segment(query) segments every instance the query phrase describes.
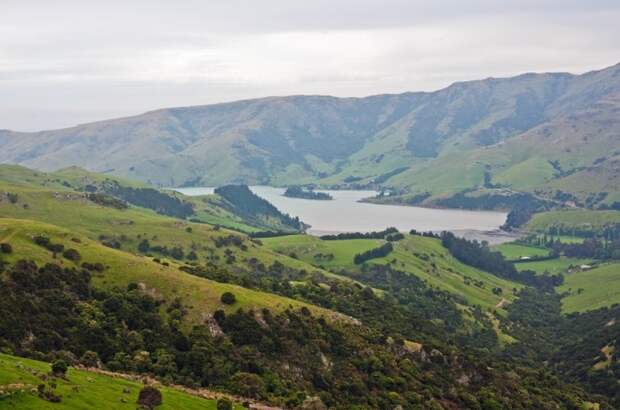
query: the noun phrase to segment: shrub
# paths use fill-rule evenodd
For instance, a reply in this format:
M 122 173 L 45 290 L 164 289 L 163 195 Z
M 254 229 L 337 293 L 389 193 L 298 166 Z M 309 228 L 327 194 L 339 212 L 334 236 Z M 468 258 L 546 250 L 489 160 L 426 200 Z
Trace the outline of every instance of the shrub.
M 232 410 L 233 408 L 233 406 L 232 401 L 226 398 L 222 398 L 217 401 L 217 410 Z
M 233 392 L 242 396 L 257 399 L 259 399 L 263 397 L 265 393 L 265 384 L 261 377 L 255 374 L 243 372 L 237 372 L 231 379 L 230 387 Z
M 139 391 L 138 404 L 148 409 L 152 409 L 162 404 L 162 395 L 160 391 L 156 388 L 152 386 L 146 386 Z
M 236 303 L 236 298 L 234 294 L 230 292 L 226 292 L 222 294 L 221 298 L 221 302 L 228 305 L 232 305 L 232 304 Z
M 86 351 L 82 356 L 80 359 L 80 363 L 85 366 L 88 367 L 100 367 L 100 361 L 99 357 L 97 353 L 92 351 Z
M 68 367 L 67 363 L 63 360 L 57 360 L 52 363 L 51 368 L 53 374 L 59 376 L 63 376 L 67 373 Z
M 1 243 L 0 246 L 0 251 L 5 254 L 9 254 L 12 253 L 12 246 L 8 243 Z
M 66 250 L 62 253 L 65 258 L 75 262 L 78 262 L 81 258 L 81 257 L 80 253 L 76 250 L 72 248 Z
M 101 263 L 98 262 L 93 264 L 92 263 L 84 262 L 83 264 L 82 262 L 82 267 L 90 271 L 102 272 L 105 270 L 105 266 Z
M 148 240 L 147 239 L 143 239 L 138 246 L 138 248 L 139 252 L 144 253 L 145 253 L 149 252 L 150 248 L 150 244 Z

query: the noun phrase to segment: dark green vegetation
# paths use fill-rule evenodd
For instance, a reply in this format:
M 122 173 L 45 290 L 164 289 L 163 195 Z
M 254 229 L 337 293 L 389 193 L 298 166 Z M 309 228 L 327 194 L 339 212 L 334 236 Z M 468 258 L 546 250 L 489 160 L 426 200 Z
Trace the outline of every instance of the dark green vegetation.
M 620 314 L 620 308 L 617 304 L 610 308 L 599 309 L 581 314 L 561 315 L 561 296 L 529 289 L 522 292 L 518 301 L 508 307 L 510 324 L 513 328 L 514 333 L 522 342 L 509 347 L 505 354 L 520 358 L 525 362 L 534 362 L 547 361 L 550 368 L 563 375 L 564 379 L 585 385 L 590 391 L 610 397 L 615 409 L 620 403 L 620 390 L 617 385 L 620 374 L 618 348 L 620 329 L 618 318 Z
M 284 185 L 306 185 L 392 188 L 397 195 L 379 199 L 404 203 L 447 204 L 481 208 L 513 206 L 523 192 L 537 200 L 594 208 L 611 208 L 620 201 L 620 148 L 617 137 L 620 124 L 617 113 L 620 88 L 620 65 L 579 75 L 564 73 L 525 74 L 510 78 L 495 78 L 457 83 L 435 92 L 414 92 L 358 98 L 337 98 L 325 96 L 274 97 L 203 106 L 157 110 L 133 117 L 94 123 L 61 130 L 32 133 L 0 131 L 0 160 L 46 170 L 73 165 L 165 186 L 215 186 L 232 183 Z M 84 154 L 98 151 L 98 156 Z
M 290 408 L 302 407 L 306 402 L 338 409 L 363 408 L 504 408 L 579 409 L 593 403 L 609 409 L 608 398 L 591 392 L 609 393 L 565 376 L 535 359 L 513 358 L 502 353 L 522 343 L 508 312 L 524 285 L 505 277 L 502 272 L 487 272 L 460 262 L 434 235 L 401 234 L 391 229 L 372 234 L 327 240 L 299 234 L 258 239 L 222 228 L 168 216 L 134 204 L 122 207 L 90 201 L 73 181 L 13 168 L 0 182 L 2 195 L 0 203 L 0 243 L 6 244 L 0 254 L 0 347 L 9 353 L 54 362 L 58 374 L 63 373 L 62 359 L 69 367 L 65 380 L 44 387 L 41 394 L 69 408 L 73 400 L 102 400 L 98 389 L 104 389 L 108 401 L 118 403 L 123 392 L 110 399 L 116 385 L 98 378 L 80 395 L 70 389 L 78 373 L 71 367 L 79 362 L 112 370 L 154 377 L 162 382 L 220 390 Z M 8 399 L 21 408 L 48 401 L 29 394 L 12 396 Z M 355 255 L 389 247 L 392 251 L 355 264 Z M 234 188 L 218 198 L 251 200 L 244 188 Z M 9 368 L 0 384 L 20 383 L 21 371 Z M 140 390 L 135 384 L 131 389 L 134 407 Z M 163 409 L 171 392 L 162 387 Z M 477 249 L 483 259 L 488 251 Z M 269 207 L 256 201 L 257 208 Z
M 335 234 L 336 235 L 324 235 L 320 237 L 323 240 L 340 240 L 363 239 L 385 239 L 388 237 L 394 236 L 399 234 L 398 230 L 394 227 L 390 227 L 382 231 L 369 232 L 365 233 L 356 232 Z
M 287 214 L 283 214 L 269 202 L 253 193 L 246 185 L 226 185 L 216 189 L 215 193 L 226 200 L 224 207 L 230 204 L 230 211 L 235 213 L 242 217 L 244 221 L 250 221 L 259 226 L 261 221 L 268 220 L 266 221 L 275 220 L 271 225 L 288 227 L 289 230 L 303 231 L 305 228 L 304 224 L 296 217 L 291 217 Z
M 371 249 L 355 255 L 353 262 L 358 265 L 359 265 L 369 260 L 378 258 L 382 258 L 388 256 L 392 252 L 393 248 L 392 244 L 388 242 L 376 248 Z
M 314 200 L 331 200 L 333 199 L 331 195 L 327 193 L 321 192 L 316 192 L 311 189 L 306 189 L 302 187 L 294 185 L 295 186 L 290 186 L 285 190 L 284 196 L 295 198 L 309 199 Z

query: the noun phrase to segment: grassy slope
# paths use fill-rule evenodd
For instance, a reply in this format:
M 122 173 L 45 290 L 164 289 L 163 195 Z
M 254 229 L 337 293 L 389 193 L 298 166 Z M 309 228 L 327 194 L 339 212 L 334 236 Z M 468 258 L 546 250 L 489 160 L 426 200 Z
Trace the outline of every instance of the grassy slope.
M 148 258 L 109 248 L 74 232 L 41 222 L 0 218 L 0 242 L 10 242 L 15 252 L 7 260 L 13 262 L 26 256 L 40 263 L 56 261 L 70 267 L 76 265 L 63 258 L 53 259 L 52 254 L 32 241 L 33 236 L 43 234 L 49 236 L 54 243 L 62 243 L 67 248 L 75 248 L 82 256 L 82 260 L 92 263 L 100 262 L 108 267 L 104 272 L 93 277 L 93 282 L 96 286 L 107 288 L 116 286 L 125 287 L 130 283 L 144 283 L 146 291 L 157 297 L 169 301 L 179 296 L 189 308 L 188 318 L 190 323 L 201 323 L 204 315 L 218 309 L 233 310 L 240 308 L 257 308 L 266 307 L 275 311 L 282 311 L 289 307 L 298 308 L 306 305 L 318 315 L 333 316 L 331 312 L 290 299 L 267 293 L 255 291 L 229 284 L 220 283 L 191 275 L 179 270 L 179 265 L 173 262 L 167 267 L 157 263 Z M 220 296 L 227 291 L 234 293 L 238 299 L 236 304 L 228 306 L 221 303 Z M 80 239 L 80 243 L 73 242 L 74 238 Z
M 557 289 L 560 292 L 570 292 L 562 299 L 562 308 L 565 313 L 586 311 L 612 305 L 616 303 L 620 303 L 620 263 L 612 263 L 610 264 L 605 264 L 593 269 L 584 271 L 577 271 L 565 276 L 565 281 L 563 285 Z M 579 295 L 578 289 L 584 289 Z
M 554 169 L 548 161 L 542 158 L 533 157 L 522 162 L 509 167 L 499 172 L 493 176 L 493 184 L 509 185 L 512 189 L 521 190 L 528 190 L 552 180 L 554 176 Z
M 554 211 L 535 214 L 526 226 L 526 230 L 543 232 L 554 226 L 559 226 L 581 228 L 586 228 L 590 227 L 594 229 L 599 229 L 609 224 L 620 223 L 620 211 L 596 211 L 579 209 L 574 210 Z
M 62 396 L 62 401 L 58 403 L 51 403 L 41 399 L 35 394 L 30 393 L 30 389 L 35 388 L 41 381 L 30 369 L 47 374 L 50 370 L 50 365 L 43 362 L 0 354 L 0 391 L 3 385 L 14 384 L 23 384 L 26 388 L 24 393 L 18 393 L 4 399 L 0 398 L 0 408 L 13 409 L 56 409 L 61 410 L 105 408 L 110 409 L 136 409 L 136 402 L 142 384 L 137 382 L 103 375 L 81 370 L 69 369 L 65 379 L 56 378 L 57 387 L 55 393 Z M 163 405 L 156 408 L 160 410 L 173 409 L 211 409 L 216 410 L 216 402 L 187 394 L 168 387 L 161 387 Z M 122 393 L 127 389 L 131 393 Z M 121 402 L 121 398 L 125 399 L 126 403 Z
M 470 303 L 492 310 L 503 298 L 492 293 L 492 289 L 496 287 L 502 288 L 504 299 L 513 300 L 512 289 L 522 287 L 515 283 L 498 278 L 490 274 L 465 265 L 456 260 L 436 239 L 407 235 L 405 239 L 396 243 L 394 251 L 385 258 L 375 259 L 367 262 L 385 264 L 395 260 L 392 266 L 396 269 L 408 272 L 417 276 L 432 286 L 460 295 Z M 352 273 L 359 272 L 359 267 L 353 263 L 353 255 L 375 247 L 383 241 L 376 240 L 360 240 L 326 241 L 307 235 L 296 235 L 265 239 L 264 243 L 279 252 L 287 254 L 295 253 L 300 259 L 312 264 L 324 266 L 335 271 L 345 270 Z M 484 282 L 484 288 L 477 287 L 473 283 L 468 286 L 465 282 L 465 277 Z M 333 254 L 333 260 L 317 256 L 317 254 Z
M 121 185 L 137 188 L 146 187 L 150 187 L 149 185 L 140 181 L 123 179 L 119 177 L 89 171 L 79 167 L 72 166 L 50 173 L 49 172 L 50 177 L 55 177 L 61 180 L 69 182 L 72 187 L 83 187 L 90 184 L 93 185 L 100 184 L 107 180 L 115 180 Z

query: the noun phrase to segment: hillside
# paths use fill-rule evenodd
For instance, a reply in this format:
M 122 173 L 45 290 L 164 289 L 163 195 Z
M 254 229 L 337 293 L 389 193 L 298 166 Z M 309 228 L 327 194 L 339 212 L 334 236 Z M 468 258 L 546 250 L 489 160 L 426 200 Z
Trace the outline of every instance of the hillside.
M 584 201 L 592 192 L 609 192 L 596 203 L 611 204 L 618 199 L 617 157 L 620 151 L 617 137 L 619 129 L 620 64 L 603 70 L 577 75 L 563 73 L 531 74 L 458 83 L 437 91 L 353 98 L 314 96 L 275 97 L 204 106 L 163 109 L 136 116 L 81 125 L 72 128 L 34 133 L 0 131 L 0 162 L 15 163 L 43 170 L 52 170 L 72 165 L 164 186 L 202 185 L 211 186 L 229 183 L 276 184 L 366 185 L 379 181 L 381 185 L 397 188 L 406 202 L 412 196 L 427 193 L 433 195 L 427 201 L 468 189 L 485 187 L 499 187 L 523 191 L 541 190 L 551 197 L 558 189 Z M 591 188 L 585 182 L 590 179 L 597 181 Z
M 144 257 L 108 247 L 74 232 L 41 222 L 21 219 L 0 218 L 0 242 L 10 243 L 13 248 L 12 254 L 3 258 L 5 262 L 14 263 L 25 256 L 41 265 L 54 262 L 58 259 L 52 252 L 36 244 L 33 239 L 38 236 L 49 238 L 52 243 L 63 245 L 65 249 L 75 249 L 81 257 L 77 262 L 66 258 L 59 260 L 63 266 L 80 268 L 82 262 L 93 264 L 101 263 L 106 269 L 94 275 L 92 279 L 95 286 L 105 289 L 111 289 L 115 287 L 125 288 L 132 283 L 136 283 L 149 293 L 169 304 L 176 298 L 182 298 L 187 305 L 187 317 L 188 325 L 201 323 L 216 310 L 234 311 L 239 308 L 251 309 L 268 308 L 276 312 L 285 310 L 291 307 L 298 309 L 305 305 L 317 314 L 332 318 L 338 317 L 334 313 L 293 300 L 224 283 L 220 283 L 195 276 L 181 270 L 183 263 L 172 259 L 163 264 L 157 262 L 151 258 Z M 237 302 L 230 306 L 221 302 L 220 297 L 224 292 L 232 292 L 236 297 Z
M 110 371 L 153 377 L 163 382 L 221 391 L 288 408 L 324 405 L 334 409 L 407 407 L 436 408 L 510 408 L 519 405 L 542 409 L 605 407 L 608 398 L 592 395 L 576 384 L 568 384 L 538 362 L 527 361 L 504 352 L 511 349 L 529 349 L 529 339 L 511 319 L 511 310 L 533 308 L 524 294 L 532 288 L 500 277 L 505 273 L 495 272 L 493 259 L 487 259 L 484 272 L 457 260 L 456 243 L 444 245 L 443 238 L 402 234 L 389 229 L 372 239 L 323 240 L 305 235 L 290 235 L 258 240 L 232 230 L 162 214 L 162 210 L 128 204 L 103 191 L 109 184 L 114 194 L 118 186 L 143 187 L 73 169 L 63 171 L 58 175 L 32 171 L 17 167 L 6 167 L 0 182 L 0 348 L 6 353 L 51 361 L 61 358 L 72 364 L 95 362 Z M 101 378 L 75 391 L 70 384 L 80 380 L 81 374 L 70 369 L 67 380 L 58 381 L 55 391 L 64 395 L 64 407 L 112 394 L 117 385 Z M 3 365 L 17 360 L 4 355 L 0 359 L 0 384 L 11 382 L 21 369 L 4 371 Z M 16 394 L 2 400 L 21 408 L 39 400 L 36 396 Z M 165 389 L 164 400 L 176 393 Z

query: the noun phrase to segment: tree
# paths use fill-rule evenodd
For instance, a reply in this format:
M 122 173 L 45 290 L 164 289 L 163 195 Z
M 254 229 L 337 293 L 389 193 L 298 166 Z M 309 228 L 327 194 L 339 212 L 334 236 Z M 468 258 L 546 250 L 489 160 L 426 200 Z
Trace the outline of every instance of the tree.
M 67 363 L 63 360 L 57 360 L 52 363 L 51 368 L 53 374 L 57 376 L 64 377 L 68 369 L 68 367 Z
M 99 368 L 101 364 L 99 357 L 97 353 L 92 351 L 86 351 L 82 356 L 80 359 L 80 363 L 85 366 L 88 367 L 94 367 Z
M 175 259 L 180 260 L 184 258 L 184 252 L 182 248 L 180 247 L 173 247 L 170 252 L 170 256 Z
M 232 305 L 232 304 L 236 303 L 236 298 L 234 294 L 230 292 L 226 292 L 222 294 L 221 298 L 221 302 L 228 305 Z
M 138 404 L 142 406 L 147 409 L 152 409 L 162 404 L 162 395 L 160 391 L 156 388 L 152 386 L 146 386 L 139 391 Z
M 143 239 L 138 246 L 138 251 L 142 253 L 146 253 L 149 252 L 150 248 L 150 244 L 148 240 L 147 239 Z
M 217 401 L 217 410 L 231 410 L 233 409 L 233 405 L 231 401 L 227 398 L 222 398 Z
M 75 262 L 78 262 L 81 258 L 81 257 L 80 253 L 76 250 L 72 248 L 66 250 L 62 253 L 65 258 Z
M 5 254 L 9 254 L 13 252 L 12 247 L 9 243 L 1 243 L 0 246 L 0 251 Z
M 242 372 L 237 372 L 231 379 L 231 383 L 230 387 L 233 392 L 242 396 L 257 399 L 259 399 L 265 395 L 265 382 L 257 375 L 252 373 Z

